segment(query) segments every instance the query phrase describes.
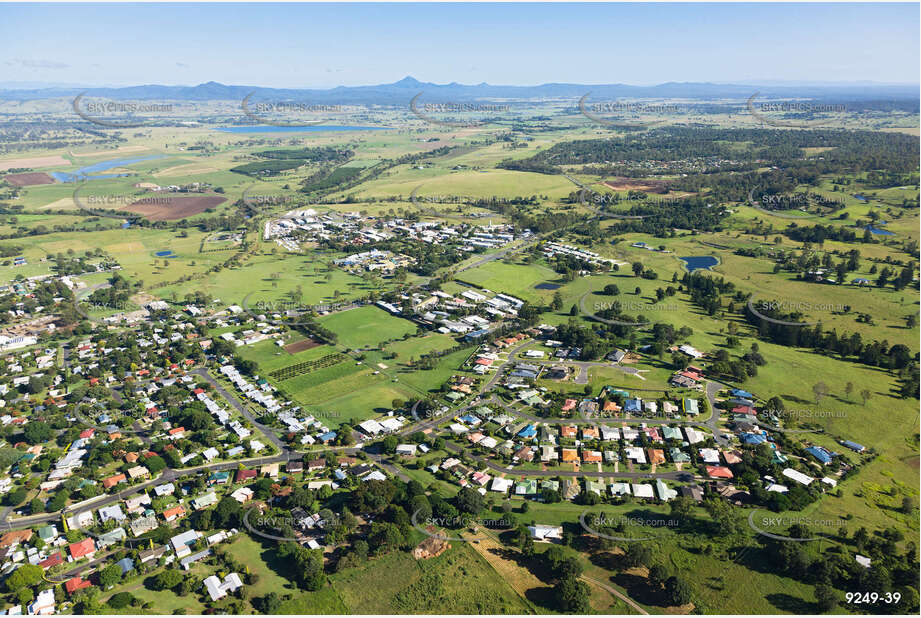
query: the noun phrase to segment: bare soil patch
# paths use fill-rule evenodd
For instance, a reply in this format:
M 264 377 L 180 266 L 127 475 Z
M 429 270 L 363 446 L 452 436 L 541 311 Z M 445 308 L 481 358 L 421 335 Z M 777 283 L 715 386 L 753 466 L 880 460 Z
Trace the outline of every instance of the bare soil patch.
M 321 345 L 321 343 L 308 338 L 286 345 L 283 349 L 288 353 L 293 355 L 298 353 Z
M 177 220 L 200 213 L 208 209 L 219 205 L 226 201 L 226 197 L 214 195 L 180 196 L 171 193 L 170 195 L 152 197 L 143 199 L 126 206 L 124 210 L 139 214 L 152 221 Z
M 604 181 L 602 184 L 615 191 L 627 191 L 631 190 L 664 194 L 668 192 L 668 187 L 667 182 L 663 181 L 647 179 L 632 179 L 619 177 L 613 179 Z
M 29 172 L 25 173 L 9 174 L 2 178 L 14 186 L 20 187 L 40 185 L 51 184 L 55 182 L 51 176 L 44 172 Z

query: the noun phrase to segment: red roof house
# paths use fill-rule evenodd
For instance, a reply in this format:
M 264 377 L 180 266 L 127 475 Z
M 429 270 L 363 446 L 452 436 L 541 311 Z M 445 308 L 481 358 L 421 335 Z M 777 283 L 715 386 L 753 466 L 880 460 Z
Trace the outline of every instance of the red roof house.
M 107 478 L 102 481 L 104 488 L 109 489 L 122 482 L 125 482 L 127 479 L 126 475 L 122 473 Z
M 64 563 L 63 555 L 59 552 L 50 556 L 44 560 L 38 563 L 38 566 L 42 567 L 43 569 L 47 569 L 53 566 Z
M 244 469 L 238 469 L 236 475 L 236 482 L 240 483 L 258 476 L 257 470 L 251 469 Z
M 706 466 L 706 470 L 708 474 L 711 478 L 718 478 L 729 479 L 733 478 L 733 473 L 729 468 L 722 466 Z
M 93 553 L 96 551 L 95 543 L 93 538 L 88 538 L 81 541 L 69 545 L 68 549 L 73 559 L 75 560 Z
M 89 581 L 84 580 L 80 577 L 75 577 L 65 582 L 64 586 L 66 591 L 69 595 L 73 595 L 76 591 L 93 586 Z

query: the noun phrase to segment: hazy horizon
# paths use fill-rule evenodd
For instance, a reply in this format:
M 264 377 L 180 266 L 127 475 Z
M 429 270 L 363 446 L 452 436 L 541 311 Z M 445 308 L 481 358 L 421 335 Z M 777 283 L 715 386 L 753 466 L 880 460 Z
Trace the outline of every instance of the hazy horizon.
M 681 4 L 479 4 L 475 7 L 450 4 L 0 4 L 0 36 L 3 40 L 4 83 L 24 82 L 118 87 L 153 84 L 190 86 L 213 81 L 229 85 L 252 85 L 269 88 L 323 89 L 393 83 L 409 75 L 423 82 L 530 86 L 549 83 L 654 85 L 671 82 L 729 84 L 788 83 L 806 84 L 833 83 L 917 84 L 919 71 L 919 18 L 916 4 Z

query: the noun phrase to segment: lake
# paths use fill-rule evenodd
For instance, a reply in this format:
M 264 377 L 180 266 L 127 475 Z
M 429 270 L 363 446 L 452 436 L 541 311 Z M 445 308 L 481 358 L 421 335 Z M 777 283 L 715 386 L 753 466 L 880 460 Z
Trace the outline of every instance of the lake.
M 719 260 L 717 258 L 710 256 L 691 256 L 689 257 L 680 257 L 679 259 L 685 262 L 688 272 L 693 272 L 698 269 L 709 270 L 714 266 L 718 264 Z
M 884 229 L 877 228 L 871 225 L 868 225 L 863 228 L 869 231 L 873 234 L 879 235 L 894 236 L 895 234 L 894 232 Z
M 388 127 L 349 126 L 337 125 L 331 125 L 291 126 L 258 125 L 254 126 L 244 126 L 220 127 L 215 129 L 222 132 L 237 133 L 269 133 L 292 132 L 345 131 L 378 130 L 388 130 L 392 128 Z
M 167 155 L 152 155 L 138 158 L 126 158 L 109 160 L 96 163 L 89 165 L 74 172 L 51 172 L 51 175 L 57 180 L 64 183 L 75 182 L 83 180 L 114 178 L 123 176 L 126 174 L 90 175 L 97 172 L 101 172 L 118 167 L 122 167 L 141 162 L 165 157 Z

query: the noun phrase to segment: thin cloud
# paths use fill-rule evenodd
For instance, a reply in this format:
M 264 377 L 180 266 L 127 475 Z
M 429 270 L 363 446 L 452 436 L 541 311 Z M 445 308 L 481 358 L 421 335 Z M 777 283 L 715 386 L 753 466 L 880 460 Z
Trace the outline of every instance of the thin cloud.
M 70 68 L 70 65 L 64 63 L 41 59 L 13 59 L 6 62 L 7 66 L 16 66 L 24 68 L 39 69 L 53 69 L 58 70 Z

